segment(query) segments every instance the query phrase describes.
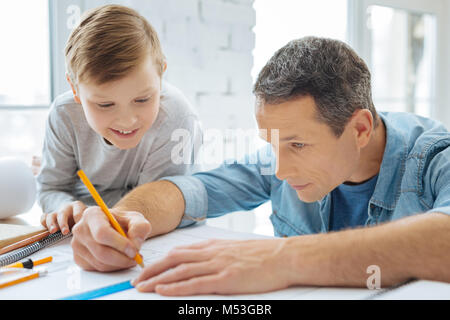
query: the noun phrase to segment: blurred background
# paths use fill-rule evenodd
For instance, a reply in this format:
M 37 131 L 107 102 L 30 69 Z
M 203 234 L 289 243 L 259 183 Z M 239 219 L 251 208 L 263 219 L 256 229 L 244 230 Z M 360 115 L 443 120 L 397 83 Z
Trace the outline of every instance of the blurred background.
M 450 0 L 191 0 L 128 0 L 116 1 L 82 0 L 2 0 L 0 4 L 0 124 L 4 130 L 0 137 L 0 157 L 13 156 L 31 164 L 31 157 L 41 153 L 46 118 L 52 99 L 69 89 L 65 79 L 64 49 L 68 36 L 85 10 L 105 4 L 114 3 L 133 7 L 148 19 L 158 33 L 168 60 L 168 68 L 165 79 L 181 89 L 198 111 L 205 130 L 211 128 L 222 130 L 236 129 L 251 130 L 256 128 L 253 112 L 254 101 L 252 86 L 260 70 L 275 51 L 293 39 L 311 35 L 340 39 L 350 44 L 367 63 L 372 73 L 373 99 L 378 111 L 405 111 L 437 119 L 450 128 L 450 4 Z M 240 212 L 209 220 L 208 224 L 236 230 L 271 235 L 273 231 L 268 218 L 272 207 L 267 203 L 251 212 Z M 237 131 L 230 131 L 219 147 L 225 150 L 236 143 Z M 207 152 L 218 154 L 218 159 L 223 160 L 229 153 L 217 151 L 217 143 L 205 142 Z M 249 134 L 249 145 L 263 145 L 255 134 Z M 220 165 L 218 161 L 207 169 Z

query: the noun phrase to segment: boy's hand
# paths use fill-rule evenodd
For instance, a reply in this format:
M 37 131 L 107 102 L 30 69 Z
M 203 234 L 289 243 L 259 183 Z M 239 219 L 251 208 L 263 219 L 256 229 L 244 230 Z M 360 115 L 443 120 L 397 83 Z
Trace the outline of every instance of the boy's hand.
M 83 202 L 79 201 L 75 201 L 65 206 L 57 212 L 46 214 L 44 213 L 41 217 L 41 224 L 49 230 L 52 234 L 60 230 L 64 235 L 68 234 L 74 225 L 81 219 L 82 215 L 87 208 L 87 207 Z
M 107 217 L 99 207 L 90 207 L 85 212 L 80 220 L 73 229 L 73 235 L 71 243 L 74 256 L 74 261 L 82 268 L 86 270 L 93 270 L 105 272 L 119 270 L 136 266 L 135 255 L 140 249 L 143 243 L 149 236 L 151 232 L 151 224 L 141 213 L 135 212 L 125 212 L 114 209 L 110 210 L 129 238 L 122 237 L 112 226 Z
M 33 156 L 32 159 L 31 168 L 34 175 L 37 176 L 39 174 L 41 167 L 41 157 L 37 156 Z

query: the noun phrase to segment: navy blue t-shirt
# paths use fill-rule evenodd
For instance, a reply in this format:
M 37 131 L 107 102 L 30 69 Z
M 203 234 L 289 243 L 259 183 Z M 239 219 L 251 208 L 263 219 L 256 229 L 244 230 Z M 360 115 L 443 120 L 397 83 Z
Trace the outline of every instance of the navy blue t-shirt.
M 336 231 L 347 228 L 352 228 L 360 226 L 364 226 L 368 218 L 368 205 L 375 188 L 378 177 L 378 173 L 377 175 L 366 181 L 360 184 L 353 185 L 351 184 L 341 184 L 331 192 L 332 207 L 330 221 L 330 231 Z

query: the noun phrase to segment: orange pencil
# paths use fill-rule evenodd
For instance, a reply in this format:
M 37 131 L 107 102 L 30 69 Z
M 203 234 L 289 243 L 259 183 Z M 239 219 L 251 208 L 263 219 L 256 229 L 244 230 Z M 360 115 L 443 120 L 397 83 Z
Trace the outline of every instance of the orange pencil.
M 86 186 L 94 199 L 98 205 L 106 215 L 114 228 L 119 233 L 126 238 L 128 237 L 123 230 L 120 225 L 111 213 L 106 205 L 88 178 L 85 174 L 83 170 L 79 170 L 77 173 L 81 180 Z M 144 265 L 142 257 L 139 253 L 133 259 L 144 269 Z
M 43 271 L 38 271 L 23 277 L 16 279 L 3 283 L 0 284 L 0 289 L 7 287 L 24 282 L 30 280 L 34 279 L 47 274 L 47 270 L 41 270 Z

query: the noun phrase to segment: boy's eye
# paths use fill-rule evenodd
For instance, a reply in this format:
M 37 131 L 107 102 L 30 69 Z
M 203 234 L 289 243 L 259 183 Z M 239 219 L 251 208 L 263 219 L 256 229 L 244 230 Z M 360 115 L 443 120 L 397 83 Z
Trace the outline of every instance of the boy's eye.
M 142 99 L 134 100 L 138 103 L 144 103 L 148 101 L 149 101 L 150 98 L 145 98 L 147 99 Z
M 107 108 L 113 106 L 113 104 L 111 103 L 107 104 L 96 104 L 100 107 L 103 108 Z

